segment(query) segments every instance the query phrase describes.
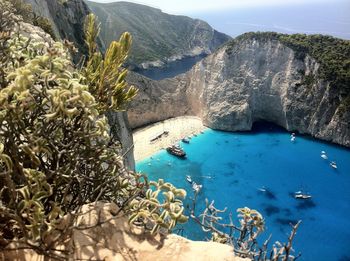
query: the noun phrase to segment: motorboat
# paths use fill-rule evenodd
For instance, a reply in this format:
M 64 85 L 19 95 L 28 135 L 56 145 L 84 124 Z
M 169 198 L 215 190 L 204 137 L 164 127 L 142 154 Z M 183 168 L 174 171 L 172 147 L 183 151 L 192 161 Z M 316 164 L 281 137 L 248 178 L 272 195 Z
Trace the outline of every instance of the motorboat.
M 200 189 L 201 190 L 202 187 L 203 186 L 194 182 L 192 182 L 192 186 L 193 190 L 197 193 L 199 193 Z
M 290 137 L 292 138 L 290 139 L 292 143 L 293 142 L 297 139 L 296 138 L 295 133 L 292 133 Z
M 329 157 L 325 154 L 321 154 L 321 158 L 325 159 L 326 161 L 328 158 Z
M 325 159 L 326 161 L 328 158 L 328 156 L 327 156 L 325 151 L 321 151 L 321 158 Z
M 299 199 L 308 199 L 312 198 L 312 196 L 308 194 L 304 193 L 301 191 L 297 191 L 296 193 L 295 191 L 294 198 Z
M 187 138 L 183 138 L 182 141 L 184 143 L 188 143 L 186 144 L 190 143 L 190 140 Z
M 186 174 L 186 179 L 191 185 L 193 181 L 192 182 L 191 176 L 187 175 Z
M 301 194 L 296 194 L 294 197 L 297 199 L 309 199 L 313 197 L 311 195 Z
M 264 187 L 266 186 L 264 186 L 260 188 L 257 189 L 262 192 L 266 192 L 268 190 Z
M 186 157 L 186 153 L 184 151 L 180 146 L 176 145 L 171 145 L 173 146 L 170 146 L 166 148 L 167 152 L 173 155 L 181 158 L 185 158 Z
M 336 162 L 332 161 L 330 164 L 331 167 L 335 169 L 337 169 L 337 165 Z

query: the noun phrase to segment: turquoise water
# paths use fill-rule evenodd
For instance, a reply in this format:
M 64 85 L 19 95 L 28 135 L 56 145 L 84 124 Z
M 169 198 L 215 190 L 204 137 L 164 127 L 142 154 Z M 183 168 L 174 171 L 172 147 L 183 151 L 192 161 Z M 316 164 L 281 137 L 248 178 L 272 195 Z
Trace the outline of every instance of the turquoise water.
M 185 205 L 190 203 L 190 198 L 193 194 L 190 185 L 185 178 L 189 174 L 196 183 L 203 184 L 203 188 L 199 196 L 197 209 L 203 210 L 204 199 L 215 200 L 215 205 L 220 208 L 228 207 L 235 217 L 237 208 L 246 206 L 260 211 L 266 220 L 266 230 L 261 236 L 261 241 L 272 234 L 272 241 L 286 241 L 291 229 L 289 223 L 296 223 L 298 219 L 302 221 L 294 242 L 295 251 L 303 253 L 299 260 L 350 260 L 350 256 L 348 252 L 350 245 L 350 150 L 302 136 L 297 134 L 296 142 L 291 142 L 289 133 L 276 126 L 264 123 L 255 125 L 254 131 L 245 133 L 232 133 L 210 130 L 192 139 L 190 144 L 180 144 L 186 151 L 188 156 L 187 160 L 178 159 L 163 150 L 149 158 L 137 163 L 137 170 L 148 174 L 150 179 L 155 180 L 161 178 L 187 190 L 188 194 Z M 184 225 L 183 236 L 196 240 L 205 240 L 207 236 L 195 222 L 191 221 Z M 297 200 L 293 197 L 293 193 L 300 190 L 310 193 L 313 199 L 305 200 Z M 328 165 L 330 160 L 336 160 L 338 169 L 333 169 Z M 325 151 L 330 159 L 325 160 L 320 157 L 321 151 Z M 266 187 L 266 192 L 259 191 L 261 187 Z

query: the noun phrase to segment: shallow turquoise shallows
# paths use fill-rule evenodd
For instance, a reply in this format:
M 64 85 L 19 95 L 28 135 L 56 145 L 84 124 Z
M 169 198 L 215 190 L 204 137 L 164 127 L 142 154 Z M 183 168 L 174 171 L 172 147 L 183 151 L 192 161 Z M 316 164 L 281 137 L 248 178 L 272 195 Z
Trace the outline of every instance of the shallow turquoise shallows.
M 256 124 L 252 132 L 242 133 L 232 133 L 208 130 L 204 133 L 192 138 L 190 144 L 181 144 L 188 156 L 187 160 L 182 160 L 170 155 L 163 150 L 149 158 L 137 163 L 137 170 L 148 174 L 151 180 L 163 179 L 187 190 L 188 196 L 184 204 L 190 204 L 190 198 L 193 194 L 190 184 L 186 181 L 186 175 L 190 175 L 195 182 L 204 185 L 199 196 L 197 209 L 203 209 L 204 199 L 215 200 L 215 205 L 220 208 L 228 207 L 235 216 L 237 208 L 246 206 L 260 211 L 266 220 L 266 230 L 261 236 L 261 242 L 272 233 L 272 241 L 286 241 L 291 229 L 290 224 L 302 220 L 301 224 L 294 242 L 295 251 L 303 253 L 299 260 L 311 261 L 315 260 L 340 261 L 350 260 L 350 150 L 303 136 L 297 134 L 295 142 L 291 142 L 291 138 L 289 133 L 276 126 L 264 123 Z M 184 225 L 183 236 L 196 240 L 204 240 L 209 236 L 202 232 L 198 225 L 191 221 Z M 303 200 L 294 198 L 294 193 L 299 190 L 310 194 L 313 198 Z M 330 165 L 330 161 L 336 161 L 338 169 L 333 169 Z M 328 159 L 321 158 L 321 151 L 325 151 Z

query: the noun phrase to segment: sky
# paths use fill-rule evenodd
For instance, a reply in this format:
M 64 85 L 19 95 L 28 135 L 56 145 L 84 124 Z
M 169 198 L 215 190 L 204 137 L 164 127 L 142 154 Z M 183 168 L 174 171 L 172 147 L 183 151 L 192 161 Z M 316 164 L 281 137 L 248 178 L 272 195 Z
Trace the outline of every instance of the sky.
M 256 31 L 273 31 L 285 33 L 300 33 L 313 34 L 318 33 L 330 35 L 346 39 L 350 39 L 350 0 L 170 0 L 144 0 L 136 1 L 130 0 L 127 2 L 132 2 L 142 4 L 161 9 L 162 11 L 170 14 L 185 15 L 195 18 L 201 19 L 207 22 L 216 29 L 229 35 L 234 37 L 245 32 Z M 115 0 L 91 0 L 95 2 L 118 2 Z

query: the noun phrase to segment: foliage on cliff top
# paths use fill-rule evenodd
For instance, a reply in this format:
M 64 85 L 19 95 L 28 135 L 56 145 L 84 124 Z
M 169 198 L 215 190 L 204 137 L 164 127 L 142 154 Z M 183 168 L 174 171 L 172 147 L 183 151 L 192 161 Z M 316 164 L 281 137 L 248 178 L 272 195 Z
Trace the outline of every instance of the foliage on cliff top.
M 297 58 L 304 59 L 307 54 L 314 58 L 320 65 L 320 77 L 329 82 L 330 82 L 333 92 L 342 97 L 346 97 L 350 96 L 350 41 L 337 38 L 330 36 L 315 34 L 317 35 L 293 34 L 291 35 L 272 32 L 250 32 L 237 37 L 228 44 L 228 50 L 232 49 L 237 43 L 241 41 L 253 39 L 265 41 L 268 40 L 277 40 L 284 44 L 295 51 Z

